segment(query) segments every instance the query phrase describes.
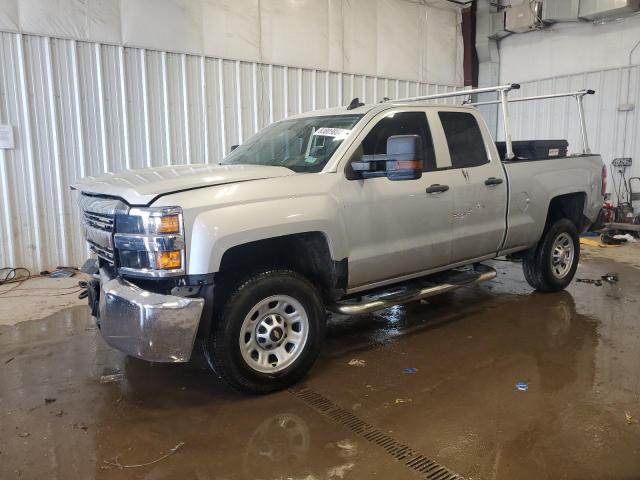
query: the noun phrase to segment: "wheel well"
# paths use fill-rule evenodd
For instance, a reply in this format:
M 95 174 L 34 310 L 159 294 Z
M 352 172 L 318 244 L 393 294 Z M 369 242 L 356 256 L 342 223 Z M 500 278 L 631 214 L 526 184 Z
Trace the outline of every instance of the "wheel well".
M 341 296 L 346 288 L 347 278 L 347 259 L 336 261 L 332 259 L 327 238 L 322 232 L 306 232 L 297 234 L 287 235 L 251 242 L 233 247 L 226 251 L 222 257 L 219 272 L 215 275 L 219 278 L 217 284 L 231 280 L 240 280 L 245 277 L 265 268 L 284 267 L 297 272 L 309 279 L 313 283 L 318 286 L 321 294 L 325 298 L 332 298 Z
M 545 231 L 551 225 L 561 218 L 566 218 L 573 222 L 579 232 L 580 232 L 589 225 L 584 216 L 584 209 L 587 195 L 583 192 L 577 192 L 554 197 L 551 201 L 549 205 L 545 227 Z

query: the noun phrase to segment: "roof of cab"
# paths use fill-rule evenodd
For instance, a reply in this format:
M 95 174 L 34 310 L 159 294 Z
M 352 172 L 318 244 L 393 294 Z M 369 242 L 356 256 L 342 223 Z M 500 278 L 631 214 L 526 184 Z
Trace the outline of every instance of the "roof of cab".
M 385 102 L 370 104 L 365 104 L 359 107 L 348 110 L 346 106 L 342 106 L 325 109 L 314 110 L 290 116 L 286 119 L 321 116 L 340 115 L 346 115 L 350 114 L 357 115 L 364 115 L 375 110 L 380 111 L 387 110 L 394 107 L 403 106 L 439 107 L 469 109 L 476 109 L 472 106 L 462 105 L 434 104 L 425 104 L 421 102 L 401 102 L 387 101 Z

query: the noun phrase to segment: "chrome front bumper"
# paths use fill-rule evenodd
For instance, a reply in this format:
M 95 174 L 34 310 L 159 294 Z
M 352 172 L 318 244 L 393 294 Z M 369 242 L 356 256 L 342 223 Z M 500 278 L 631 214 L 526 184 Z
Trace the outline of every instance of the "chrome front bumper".
M 100 273 L 100 290 L 97 317 L 102 335 L 109 345 L 132 356 L 154 362 L 185 362 L 190 359 L 204 304 L 204 298 L 188 298 L 154 293 L 144 290 L 121 278 L 113 276 L 107 269 L 101 268 Z

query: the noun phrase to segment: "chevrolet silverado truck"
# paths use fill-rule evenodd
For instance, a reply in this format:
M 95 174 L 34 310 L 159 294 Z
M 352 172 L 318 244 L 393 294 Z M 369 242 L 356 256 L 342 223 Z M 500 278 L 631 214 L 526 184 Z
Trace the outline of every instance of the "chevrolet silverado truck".
M 242 391 L 264 393 L 287 387 L 305 376 L 319 353 L 328 312 L 354 316 L 421 299 L 496 277 L 495 270 L 481 262 L 502 256 L 521 259 L 526 280 L 536 291 L 551 292 L 565 288 L 575 275 L 580 249 L 578 235 L 595 220 L 602 203 L 604 172 L 601 156 L 588 154 L 566 155 L 566 143 L 547 143 L 530 155 L 502 158 L 477 108 L 465 106 L 428 105 L 391 101 L 366 106 L 356 101 L 349 106 L 313 112 L 280 120 L 257 133 L 216 164 L 180 165 L 129 171 L 80 180 L 73 188 L 78 191 L 85 238 L 97 258 L 90 266 L 94 278 L 86 285 L 90 309 L 107 344 L 130 355 L 153 362 L 188 362 L 198 338 L 214 373 Z

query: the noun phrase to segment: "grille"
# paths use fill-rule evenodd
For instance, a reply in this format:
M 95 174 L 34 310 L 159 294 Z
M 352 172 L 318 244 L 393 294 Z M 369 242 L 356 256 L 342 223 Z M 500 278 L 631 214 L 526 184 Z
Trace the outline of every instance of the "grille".
M 86 225 L 106 231 L 113 233 L 114 221 L 114 215 L 102 214 L 84 211 L 83 216 Z
M 126 206 L 120 200 L 86 195 L 81 195 L 79 202 L 82 213 L 83 226 L 85 237 L 91 251 L 112 265 L 114 264 L 114 243 L 113 238 L 115 219 L 116 213 L 126 212 Z
M 114 215 L 99 214 L 85 211 L 83 214 L 83 224 L 85 231 L 85 237 L 91 251 L 101 258 L 112 264 L 114 263 L 113 232 L 114 228 Z
M 323 414 L 359 435 L 371 443 L 379 447 L 396 461 L 402 462 L 406 467 L 418 474 L 418 476 L 426 480 L 463 480 L 463 478 L 435 461 L 421 454 L 409 446 L 396 440 L 387 434 L 361 419 L 351 412 L 342 408 L 330 400 L 304 385 L 290 388 L 291 393 Z

